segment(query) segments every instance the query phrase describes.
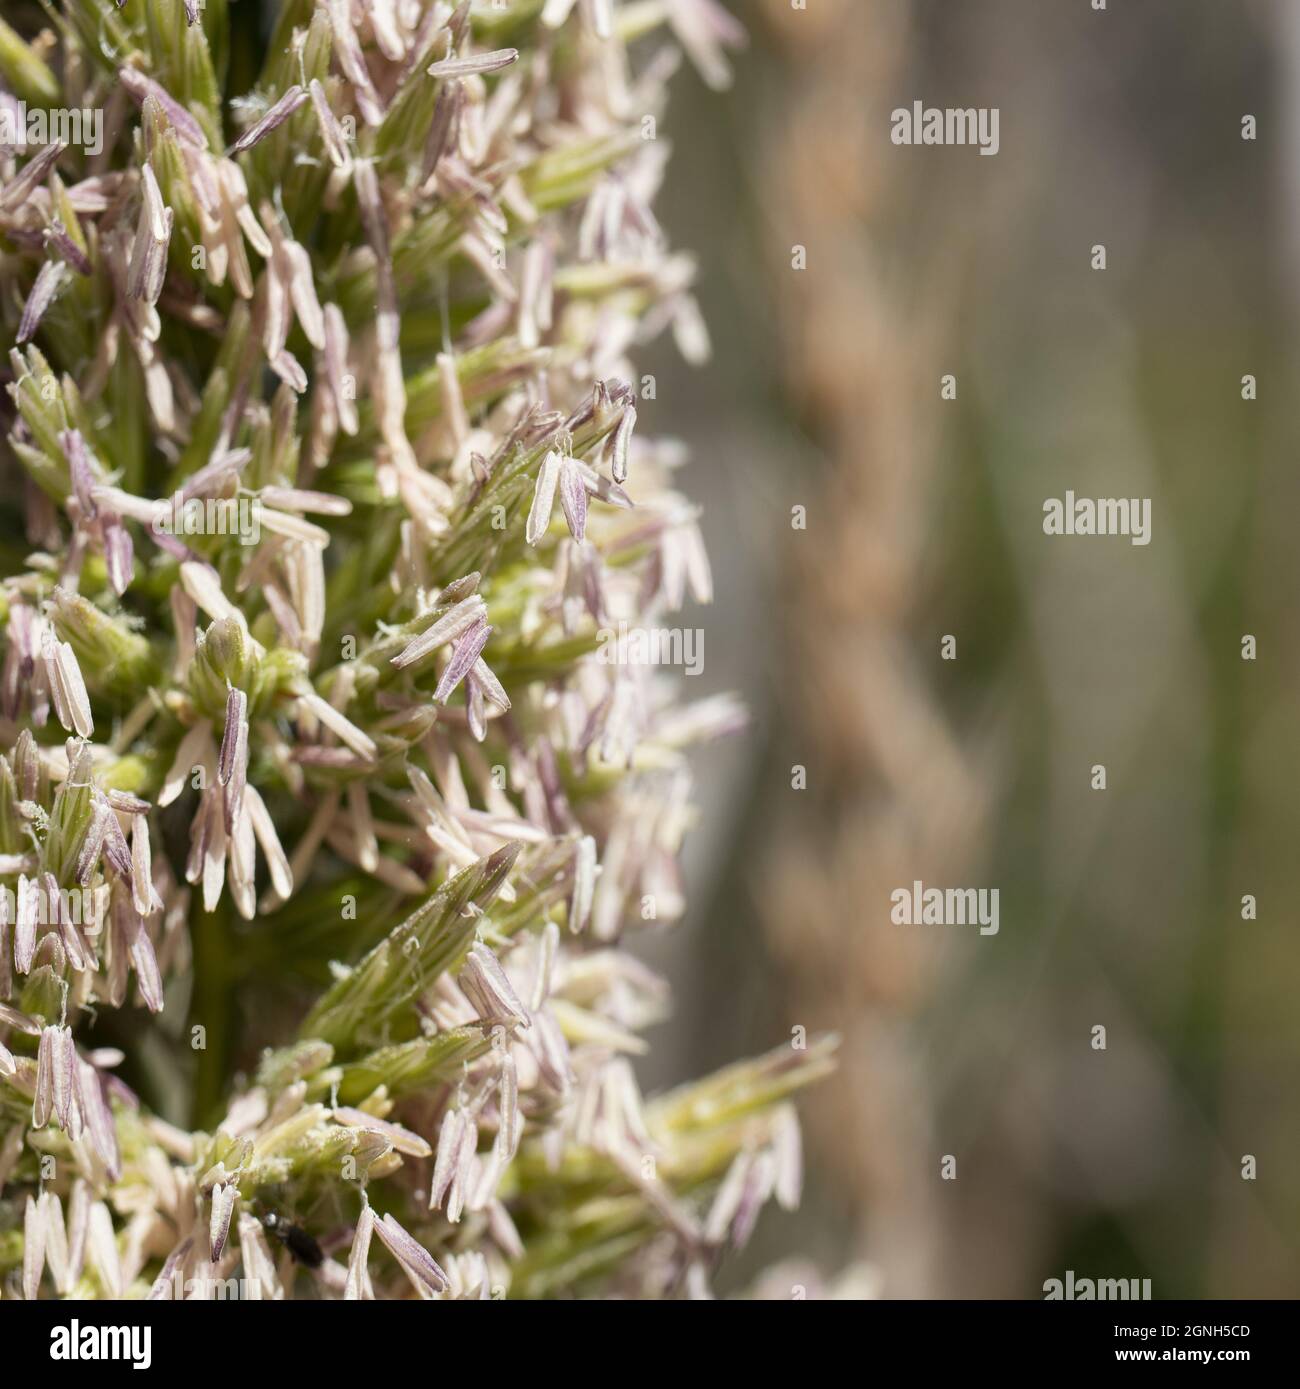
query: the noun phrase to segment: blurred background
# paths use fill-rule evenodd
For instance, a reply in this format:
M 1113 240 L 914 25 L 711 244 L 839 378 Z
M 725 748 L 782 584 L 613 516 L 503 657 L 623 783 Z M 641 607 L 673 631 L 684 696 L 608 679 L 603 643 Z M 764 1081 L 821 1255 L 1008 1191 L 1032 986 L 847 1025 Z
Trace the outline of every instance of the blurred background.
M 1300 1296 L 1300 951 L 1300 790 L 1296 331 L 1300 316 L 1300 3 L 1242 0 L 975 0 L 729 0 L 751 37 L 724 95 L 682 71 L 666 125 L 675 150 L 659 212 L 675 246 L 696 250 L 715 357 L 705 370 L 686 369 L 662 343 L 645 360 L 659 382 L 645 428 L 686 438 L 694 458 L 683 488 L 702 502 L 718 597 L 691 619 L 705 629 L 705 667 L 692 692 L 739 689 L 752 711 L 750 731 L 702 758 L 687 924 L 643 949 L 677 989 L 677 1013 L 655 1032 L 641 1078 L 651 1090 L 788 1039 L 794 1026 L 842 1034 L 840 1073 L 805 1100 L 808 1184 L 801 1212 L 770 1215 L 718 1286 L 740 1291 L 775 1263 L 770 1292 L 866 1263 L 853 1287 L 886 1296 L 1039 1297 L 1051 1277 L 1151 1278 L 1154 1297 Z M 1152 543 L 1043 536 L 1042 502 L 1065 493 L 1152 498 Z M 1000 151 L 891 145 L 889 112 L 913 103 L 1000 108 Z M 1000 932 L 890 923 L 890 892 L 913 883 L 1000 889 Z M 958 398 L 941 400 L 940 376 L 952 373 Z

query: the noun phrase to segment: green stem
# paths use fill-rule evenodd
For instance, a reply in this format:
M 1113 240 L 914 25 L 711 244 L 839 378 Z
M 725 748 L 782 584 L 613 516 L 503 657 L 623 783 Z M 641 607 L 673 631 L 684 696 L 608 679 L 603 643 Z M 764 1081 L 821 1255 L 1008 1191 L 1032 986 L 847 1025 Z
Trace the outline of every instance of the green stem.
M 233 998 L 229 922 L 224 897 L 214 913 L 198 912 L 194 919 L 192 936 L 195 978 L 191 1009 L 191 1046 L 196 1035 L 192 1028 L 203 1027 L 203 1045 L 195 1050 L 196 1060 L 192 1107 L 192 1122 L 196 1128 L 212 1128 L 223 1113 L 233 1017 Z

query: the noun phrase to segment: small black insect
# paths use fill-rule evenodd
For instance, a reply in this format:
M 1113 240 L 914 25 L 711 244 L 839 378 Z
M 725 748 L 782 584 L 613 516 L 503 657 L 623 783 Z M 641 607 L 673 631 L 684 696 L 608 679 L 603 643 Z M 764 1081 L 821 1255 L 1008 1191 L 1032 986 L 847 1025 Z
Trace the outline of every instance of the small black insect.
M 263 1226 L 284 1244 L 296 1261 L 312 1269 L 319 1268 L 325 1258 L 322 1249 L 313 1236 L 274 1211 L 267 1211 L 260 1216 Z

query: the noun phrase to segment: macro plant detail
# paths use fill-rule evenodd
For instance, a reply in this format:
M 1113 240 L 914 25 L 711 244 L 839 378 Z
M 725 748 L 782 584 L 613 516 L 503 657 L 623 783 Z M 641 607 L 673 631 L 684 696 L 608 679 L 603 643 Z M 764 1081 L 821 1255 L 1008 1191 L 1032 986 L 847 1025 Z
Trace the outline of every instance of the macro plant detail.
M 631 354 L 665 331 L 691 362 L 708 355 L 689 256 L 671 252 L 651 209 L 668 148 L 654 133 L 680 49 L 715 87 L 743 33 L 716 0 L 287 0 L 259 20 L 248 0 L 52 0 L 0 24 L 0 309 L 10 341 L 0 526 L 0 1291 L 6 1297 L 206 1297 L 234 1278 L 249 1297 L 705 1296 L 723 1251 L 746 1242 L 764 1203 L 798 1204 L 801 1144 L 791 1096 L 830 1069 L 832 1039 L 803 1041 L 646 1100 L 630 1063 L 668 1007 L 665 985 L 623 942 L 685 909 L 678 854 L 691 822 L 691 750 L 744 723 L 735 699 L 684 700 L 680 677 L 652 665 L 598 660 L 601 629 L 656 622 L 712 591 L 694 508 L 677 485 L 683 450 L 645 432 L 655 394 Z M 46 141 L 26 140 L 35 110 L 52 112 Z

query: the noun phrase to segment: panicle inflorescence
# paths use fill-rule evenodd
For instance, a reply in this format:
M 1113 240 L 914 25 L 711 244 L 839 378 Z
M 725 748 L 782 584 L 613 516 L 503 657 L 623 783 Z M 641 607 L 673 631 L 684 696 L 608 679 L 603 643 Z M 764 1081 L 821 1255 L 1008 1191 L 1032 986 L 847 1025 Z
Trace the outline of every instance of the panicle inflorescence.
M 798 1201 L 799 1134 L 787 1097 L 829 1065 L 829 1044 L 786 1049 L 648 1102 L 628 1061 L 666 1007 L 664 983 L 620 946 L 626 930 L 682 911 L 677 854 L 690 818 L 689 750 L 741 721 L 729 697 L 686 705 L 665 671 L 600 660 L 601 632 L 712 596 L 694 511 L 671 481 L 681 451 L 638 430 L 654 385 L 635 376 L 627 353 L 666 326 L 691 359 L 708 351 L 688 257 L 670 253 L 651 210 L 665 147 L 652 136 L 677 41 L 715 87 L 741 34 L 716 0 L 621 5 L 612 0 L 285 0 L 248 86 L 256 44 L 225 0 L 64 0 L 57 36 L 0 28 L 0 255 L 10 352 L 0 620 L 0 1288 L 24 1295 L 197 1296 L 238 1274 L 251 1295 L 349 1297 L 703 1293 L 719 1250 L 746 1240 L 763 1201 Z M 27 104 L 49 116 L 37 139 Z

